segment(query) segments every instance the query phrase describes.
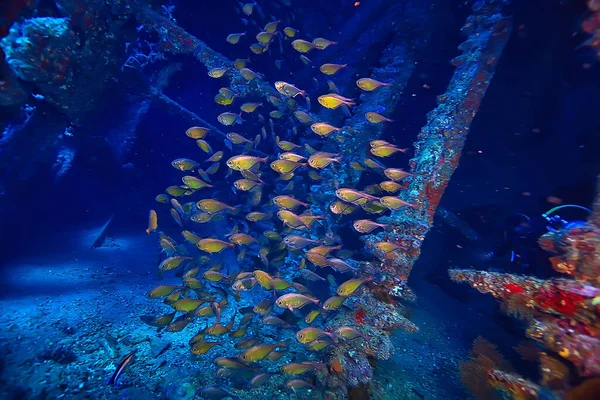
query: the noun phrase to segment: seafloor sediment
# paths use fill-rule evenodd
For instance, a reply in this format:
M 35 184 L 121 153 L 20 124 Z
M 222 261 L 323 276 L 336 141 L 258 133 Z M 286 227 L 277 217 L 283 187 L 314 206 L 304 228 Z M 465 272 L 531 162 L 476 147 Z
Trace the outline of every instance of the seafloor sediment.
M 213 359 L 221 355 L 218 346 L 203 356 L 190 354 L 188 341 L 196 332 L 188 329 L 178 333 L 161 332 L 140 322 L 140 315 L 156 313 L 158 305 L 147 300 L 145 293 L 159 281 L 155 275 L 157 259 L 153 241 L 140 232 L 114 238 L 109 236 L 101 247 L 91 250 L 80 247 L 53 246 L 58 251 L 32 250 L 28 256 L 13 261 L 5 271 L 0 309 L 3 318 L 0 323 L 0 399 L 191 399 L 197 389 L 214 379 Z M 396 400 L 460 398 L 465 395 L 457 377 L 458 362 L 466 356 L 466 349 L 455 343 L 454 335 L 461 329 L 458 323 L 447 315 L 443 318 L 434 296 L 423 296 L 410 319 L 424 328 L 414 333 L 396 332 L 392 340 L 397 351 L 391 359 L 379 362 L 375 368 L 373 387 L 377 387 L 371 398 Z M 243 392 L 242 398 L 305 399 L 321 399 L 318 392 L 304 392 L 296 395 L 283 386 L 284 376 L 276 376 L 263 386 Z M 116 388 L 106 384 L 120 358 L 135 350 L 135 358 L 120 378 Z M 81 237 L 81 232 L 74 232 L 72 237 Z

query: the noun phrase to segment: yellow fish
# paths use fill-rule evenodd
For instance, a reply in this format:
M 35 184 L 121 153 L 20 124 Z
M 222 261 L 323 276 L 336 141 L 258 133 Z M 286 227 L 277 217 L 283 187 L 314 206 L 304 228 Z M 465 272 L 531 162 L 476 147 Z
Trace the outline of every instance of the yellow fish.
M 264 104 L 260 103 L 244 103 L 240 108 L 243 112 L 250 113 L 254 112 L 257 108 L 262 106 Z
M 306 246 L 310 244 L 317 244 L 321 243 L 317 240 L 313 240 L 299 235 L 288 235 L 282 240 L 290 249 L 295 250 L 299 250 Z
M 260 43 L 266 45 L 270 43 L 272 39 L 277 33 L 278 32 L 259 32 L 256 36 L 256 40 Z
M 241 135 L 237 133 L 233 132 L 226 134 L 227 139 L 232 142 L 232 143 L 237 145 L 245 143 L 252 143 L 252 142 Z
M 241 180 L 236 180 L 233 184 L 236 189 L 243 191 L 251 191 L 257 189 L 258 189 L 263 185 L 259 182 L 254 181 L 247 179 L 239 179 Z
M 242 70 L 240 69 L 245 68 L 249 60 L 247 59 L 236 59 L 234 62 L 234 67 L 238 70 Z
M 199 306 L 206 302 L 206 301 L 207 300 L 186 298 L 187 299 L 182 299 L 175 302 L 172 306 L 176 311 L 178 311 L 187 312 L 196 310 Z
M 358 220 L 353 223 L 353 227 L 357 232 L 362 233 L 369 233 L 374 230 L 378 228 L 386 229 L 390 225 L 386 224 L 380 224 L 373 221 L 366 219 L 362 219 L 364 220 Z
M 306 344 L 306 346 L 309 350 L 314 351 L 320 351 L 332 345 L 332 342 L 323 340 L 316 340 Z
M 196 127 L 196 126 L 190 128 L 186 130 L 185 134 L 189 137 L 193 139 L 202 139 L 210 132 L 209 128 L 201 127 Z
M 223 151 L 219 151 L 215 153 L 204 162 L 219 162 L 222 158 L 224 154 L 224 152 Z
M 172 166 L 177 169 L 181 171 L 187 171 L 195 169 L 198 165 L 199 164 L 190 159 L 184 158 L 178 158 L 180 159 L 173 160 L 171 163 Z
M 346 67 L 348 65 L 346 64 L 325 64 L 321 65 L 320 70 L 321 72 L 327 75 L 333 75 L 341 69 Z
M 246 215 L 246 218 L 248 221 L 255 222 L 268 219 L 272 217 L 272 214 L 268 213 L 256 212 L 251 212 Z
M 226 41 L 231 44 L 236 44 L 240 41 L 241 37 L 245 35 L 245 31 L 244 33 L 234 33 L 227 36 Z
M 231 98 L 232 97 L 237 96 L 234 91 L 229 88 L 225 87 L 223 87 L 219 89 L 219 93 L 227 98 Z
M 308 163 L 311 167 L 316 169 L 320 169 L 324 168 L 333 162 L 335 162 L 340 163 L 340 159 L 332 157 L 328 157 L 322 153 L 315 153 L 317 154 L 313 154 L 308 160 Z
M 300 146 L 288 141 L 278 141 L 277 144 L 279 148 L 285 151 L 290 151 L 300 147 L 302 146 Z
M 302 226 L 309 228 L 309 227 L 303 220 L 299 218 L 299 216 L 290 211 L 286 210 L 281 210 L 277 212 L 277 215 L 282 222 L 286 225 L 292 228 L 296 229 Z
M 305 97 L 306 93 L 305 91 L 299 89 L 295 86 L 286 82 L 282 81 L 275 81 L 274 85 L 277 91 L 281 94 L 287 97 L 292 98 L 299 94 L 304 97 Z
M 309 328 L 304 328 L 296 332 L 296 338 L 300 343 L 305 344 L 309 343 L 319 338 L 326 336 L 332 339 L 334 338 L 333 334 L 326 331 L 318 328 L 308 327 Z M 317 313 L 313 319 L 321 312 L 318 309 L 316 312 Z M 313 310 L 311 314 L 315 312 Z
M 234 248 L 234 245 L 217 239 L 212 239 L 203 239 L 196 243 L 196 246 L 201 250 L 210 253 L 218 253 L 227 247 Z
M 295 110 L 294 115 L 301 123 L 307 124 L 313 122 L 314 120 L 310 115 L 303 111 L 296 111 Z
M 204 152 L 208 153 L 212 153 L 212 149 L 210 145 L 206 141 L 202 139 L 198 139 L 196 142 L 199 148 L 200 147 Z
M 320 50 L 322 50 L 330 46 L 331 45 L 337 44 L 337 42 L 334 42 L 327 39 L 321 38 L 315 38 L 312 42 L 313 45 Z
M 320 313 L 321 315 L 321 310 L 314 310 L 312 311 L 306 315 L 305 319 L 304 319 L 307 324 L 311 324 L 318 316 Z
M 173 257 L 169 257 L 165 259 L 160 263 L 159 268 L 161 270 L 170 270 L 174 269 L 178 267 L 185 261 L 193 259 L 191 257 L 175 256 Z
M 209 188 L 214 187 L 213 186 L 205 182 L 200 179 L 193 176 L 185 176 L 183 177 L 182 178 L 182 182 L 190 188 L 193 189 L 201 189 L 207 187 Z
M 342 128 L 338 128 L 326 123 L 322 122 L 316 122 L 318 123 L 313 123 L 311 126 L 311 130 L 315 133 L 321 136 L 325 137 L 329 135 L 330 133 L 335 132 L 333 131 L 338 132 L 342 131 Z
M 376 124 L 378 124 L 385 121 L 386 122 L 393 122 L 393 120 L 387 118 L 382 115 L 375 112 L 366 112 L 365 115 L 366 119 L 370 122 Z
M 257 76 L 257 73 L 247 68 L 242 68 L 240 71 L 240 73 L 245 80 L 250 81 L 254 80 Z
M 352 101 L 353 99 L 346 98 L 342 96 L 335 94 L 331 93 L 326 95 L 319 96 L 317 100 L 320 104 L 326 108 L 331 109 L 336 109 L 342 105 L 345 105 L 349 107 L 354 106 L 356 103 Z
M 355 329 L 347 326 L 342 326 L 335 331 L 335 334 L 345 339 L 352 340 L 356 338 L 361 337 L 366 340 L 369 340 L 369 338 L 359 332 Z
M 389 83 L 387 83 L 379 82 L 379 81 L 369 78 L 361 78 L 356 81 L 357 86 L 361 89 L 365 91 L 371 91 L 375 90 L 380 87 L 388 87 L 393 85 Z
M 255 43 L 250 46 L 250 50 L 255 54 L 262 54 L 262 53 L 267 51 L 267 47 L 260 43 Z
M 282 174 L 287 174 L 302 166 L 306 166 L 306 164 L 304 163 L 300 163 L 287 160 L 278 159 L 278 160 L 273 161 L 270 165 L 270 166 L 273 170 Z
M 255 278 L 260 285 L 267 290 L 269 290 L 273 289 L 274 281 L 273 283 L 273 278 L 271 275 L 264 271 L 260 270 L 254 270 L 253 274 Z
M 367 278 L 363 279 L 350 279 L 341 284 L 337 289 L 336 292 L 339 296 L 349 296 L 353 294 L 356 290 L 366 282 L 370 281 L 373 278 Z
M 290 38 L 291 38 L 295 37 L 298 32 L 299 31 L 295 29 L 290 27 L 285 27 L 283 31 L 286 36 Z
M 160 194 L 155 197 L 155 200 L 160 203 L 168 203 L 169 201 L 169 197 L 167 195 L 163 194 Z
M 177 286 L 165 285 L 160 285 L 155 288 L 148 293 L 147 292 L 147 297 L 152 298 L 156 298 L 165 297 L 169 295 L 175 290 L 181 287 Z
M 209 77 L 214 78 L 219 78 L 223 77 L 225 73 L 230 69 L 227 68 L 214 68 L 208 71 L 208 73 Z
M 149 222 L 148 227 L 145 232 L 149 235 L 151 231 L 156 231 L 158 227 L 157 220 L 157 214 L 155 210 L 150 210 L 149 215 Z
M 163 327 L 171 323 L 176 313 L 175 311 L 174 313 L 166 314 L 155 318 L 151 316 L 143 316 L 142 315 L 141 320 L 149 325 L 156 327 Z
M 319 173 L 313 170 L 310 170 L 308 173 L 309 176 L 312 180 L 317 181 L 322 180 L 322 178 L 319 174 Z
M 349 164 L 352 169 L 356 171 L 364 171 L 367 169 L 363 166 L 358 162 L 356 161 L 351 161 Z
M 397 244 L 390 242 L 376 242 L 375 245 L 376 249 L 384 253 L 388 253 L 393 252 L 399 250 L 403 250 L 403 247 Z
M 274 231 L 267 231 L 263 233 L 264 236 L 271 240 L 276 241 L 281 241 L 282 239 L 281 235 L 278 232 Z
M 393 144 L 383 140 L 374 140 L 370 142 L 370 147 L 388 146 L 393 146 Z
M 254 362 L 263 360 L 266 356 L 277 348 L 282 347 L 288 348 L 289 344 L 289 339 L 282 342 L 269 345 L 256 345 L 252 347 L 241 353 L 241 354 L 237 357 L 246 362 Z
M 389 193 L 394 193 L 403 188 L 404 188 L 404 186 L 394 181 L 384 181 L 379 184 L 380 188 Z
M 276 110 L 272 111 L 269 114 L 270 117 L 278 119 L 282 117 L 283 115 L 284 114 L 280 111 Z
M 186 189 L 183 188 L 179 186 L 169 186 L 166 190 L 167 194 L 172 195 L 170 196 L 178 197 L 182 196 L 186 193 Z
M 369 158 L 365 158 L 367 159 L 363 159 L 363 163 L 368 167 L 372 169 L 385 169 L 385 166 L 384 166 L 376 161 Z
M 324 310 L 329 311 L 334 310 L 340 307 L 345 300 L 347 298 L 343 296 L 332 296 L 325 301 L 322 306 Z
M 257 4 L 256 2 L 252 3 L 246 3 L 242 5 L 242 12 L 248 16 L 252 15 L 254 8 Z
M 388 168 L 383 171 L 385 176 L 395 182 L 399 181 L 409 176 L 413 176 L 413 174 L 411 174 L 401 169 L 392 168 Z
M 199 341 L 201 342 L 194 343 L 190 350 L 193 354 L 197 355 L 201 355 L 206 353 L 211 349 L 216 346 L 221 345 L 221 342 L 213 342 Z
M 328 256 L 331 252 L 336 250 L 340 250 L 342 247 L 341 245 L 335 246 L 326 246 L 322 245 L 309 249 L 306 254 L 312 253 L 310 254 L 318 254 L 324 256 Z
M 214 282 L 228 281 L 228 277 L 227 277 L 219 272 L 210 270 L 206 270 L 202 275 L 205 279 L 209 281 Z
M 236 95 L 232 97 L 228 97 L 220 93 L 215 96 L 214 100 L 217 104 L 225 106 L 232 104 L 234 100 L 237 95 Z
M 294 309 L 298 309 L 310 303 L 317 304 L 319 303 L 319 300 L 314 298 L 297 293 L 289 293 L 279 297 L 275 302 L 278 307 L 288 309 L 293 312 Z
M 306 158 L 297 154 L 289 152 L 284 152 L 286 153 L 280 153 L 279 158 L 285 160 L 287 160 L 295 162 L 299 162 L 307 159 Z
M 304 372 L 325 368 L 328 364 L 305 361 L 306 362 L 294 363 L 290 363 L 286 364 L 281 367 L 281 373 L 288 375 L 298 375 L 306 373 Z
M 230 112 L 227 112 L 220 114 L 217 118 L 220 123 L 226 126 L 231 126 L 235 124 L 237 122 L 241 123 L 244 121 L 241 117 L 241 114 L 235 114 Z
M 388 208 L 393 210 L 397 210 L 403 207 L 407 206 L 415 209 L 415 205 L 406 202 L 402 200 L 397 197 L 391 196 L 384 196 L 379 199 L 379 202 L 384 206 Z
M 181 233 L 185 240 L 194 245 L 201 239 L 200 237 L 191 232 L 186 230 Z M 189 271 L 184 274 L 184 277 L 195 277 L 193 276 L 186 276 L 189 272 Z
M 267 23 L 264 27 L 263 30 L 268 33 L 273 33 L 275 32 L 280 21 L 281 20 L 278 20 Z
M 236 208 L 228 205 L 219 201 L 212 199 L 204 199 L 197 202 L 196 205 L 200 210 L 210 213 L 217 213 L 223 210 L 227 209 L 235 213 Z
M 251 243 L 258 243 L 258 241 L 250 235 L 242 233 L 236 233 L 238 234 L 234 234 L 229 237 L 230 242 L 234 243 L 238 245 L 247 245 Z
M 303 40 L 299 39 L 295 39 L 292 43 L 293 48 L 297 51 L 301 53 L 307 53 L 313 49 L 318 47 L 316 45 L 310 42 Z
M 273 198 L 273 203 L 279 207 L 288 210 L 292 210 L 299 206 L 308 207 L 309 204 L 300 201 L 290 196 L 285 195 L 281 195 Z
M 336 190 L 335 195 L 341 200 L 354 204 L 361 205 L 365 204 L 370 201 L 374 201 L 378 200 L 378 198 L 356 190 L 352 189 L 344 188 Z
M 379 157 L 387 157 L 397 152 L 401 152 L 405 153 L 409 150 L 408 149 L 404 149 L 398 148 L 394 146 L 390 146 L 384 145 L 385 146 L 372 147 L 370 150 L 371 154 L 372 154 Z
M 235 156 L 227 160 L 226 164 L 230 169 L 238 171 L 243 171 L 248 170 L 254 167 L 258 163 L 267 161 L 268 157 L 261 158 L 250 156 L 241 155 Z

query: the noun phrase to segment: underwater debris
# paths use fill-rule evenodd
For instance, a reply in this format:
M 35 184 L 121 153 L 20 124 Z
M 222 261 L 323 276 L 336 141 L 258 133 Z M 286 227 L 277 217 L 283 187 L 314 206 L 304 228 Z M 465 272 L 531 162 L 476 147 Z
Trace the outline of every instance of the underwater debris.
M 166 332 L 183 332 L 199 324 L 204 328 L 190 340 L 192 354 L 211 359 L 210 348 L 220 346 L 226 353 L 214 360 L 217 375 L 235 382 L 243 376 L 248 389 L 270 380 L 273 366 L 286 375 L 311 375 L 325 392 L 360 386 L 368 391 L 376 359 L 387 359 L 395 352 L 388 333 L 399 328 L 412 333 L 418 328 L 406 318 L 399 300 L 414 300 L 414 293 L 405 285 L 409 270 L 396 268 L 397 258 L 413 258 L 422 238 L 397 216 L 405 209 L 424 217 L 437 203 L 404 197 L 412 185 L 399 182 L 405 179 L 435 181 L 442 165 L 432 164 L 418 176 L 367 157 L 359 160 L 350 151 L 356 143 L 348 137 L 362 137 L 370 154 L 379 158 L 409 151 L 360 132 L 365 123 L 379 124 L 390 119 L 368 107 L 341 129 L 322 121 L 320 117 L 338 109 L 350 117 L 358 101 L 334 92 L 317 97 L 323 113 L 316 116 L 298 107 L 300 101 L 311 107 L 308 92 L 288 82 L 278 81 L 264 90 L 263 76 L 245 66 L 234 70 L 226 59 L 160 16 L 141 10 L 138 16 L 159 31 L 170 26 L 170 36 L 162 38 L 162 45 L 173 53 L 195 53 L 208 68 L 213 78 L 230 80 L 230 87 L 220 89 L 217 103 L 229 107 L 236 95 L 245 96 L 257 90 L 270 104 L 248 101 L 238 109 L 222 112 L 216 119 L 225 126 L 239 124 L 242 131 L 227 133 L 221 152 L 210 154 L 220 148 L 220 140 L 191 128 L 185 135 L 211 156 L 205 161 L 217 167 L 209 174 L 201 170 L 202 160 L 176 159 L 173 166 L 186 174 L 182 186 L 169 186 L 157 207 L 173 205 L 169 210 L 191 248 L 159 232 L 158 239 L 167 256 L 166 260 L 184 260 L 182 285 L 163 284 L 149 292 L 149 298 L 165 298 L 164 303 L 183 314 L 169 322 Z M 391 211 L 390 221 L 357 220 L 353 226 L 360 233 L 370 234 L 364 239 L 371 254 L 358 262 L 338 234 L 338 215 L 347 215 L 360 209 L 377 217 Z M 364 91 L 358 108 L 371 97 L 388 96 L 400 89 L 386 79 L 364 78 L 357 83 Z M 480 12 L 476 34 L 481 36 L 481 50 L 486 48 L 494 23 L 501 19 L 499 6 Z M 464 69 L 454 75 L 462 86 L 448 88 L 458 92 L 473 83 L 480 99 L 491 76 L 474 78 Z M 318 37 L 312 42 L 298 38 L 288 45 L 302 53 L 324 49 L 337 43 Z M 367 169 L 384 174 L 389 181 L 358 190 L 353 179 Z M 272 41 L 281 40 L 275 23 L 259 35 L 252 51 L 263 55 Z M 157 318 L 148 316 L 144 322 L 154 326 L 169 319 L 170 313 Z M 195 224 L 210 224 L 210 234 L 194 233 Z M 469 107 L 469 115 L 456 118 L 467 127 L 475 113 Z M 338 71 L 343 64 L 324 65 L 325 74 Z M 194 262 L 198 249 L 208 253 L 203 263 Z M 301 129 L 316 133 L 319 141 L 301 136 Z M 208 387 L 215 397 L 226 395 L 217 387 Z M 311 387 L 297 382 L 288 386 L 293 390 Z M 157 231 L 158 225 L 151 217 L 148 232 Z M 348 175 L 345 166 L 353 162 L 355 175 Z M 491 51 L 499 53 L 504 43 L 501 39 Z M 428 225 L 420 223 L 419 234 L 424 234 Z M 248 132 L 256 122 L 259 134 Z M 326 285 L 327 291 L 315 290 L 316 285 Z M 194 172 L 207 182 L 199 184 Z M 472 65 L 484 68 L 477 59 Z M 228 353 L 232 348 L 240 350 L 237 354 Z M 207 340 L 208 336 L 218 337 L 218 341 Z M 226 262 L 234 254 L 236 262 Z M 220 317 L 230 320 L 225 326 Z M 455 94 L 461 102 L 465 95 Z M 437 137 L 436 145 L 446 139 Z M 231 187 L 235 201 L 228 193 Z M 235 384 L 232 393 L 239 394 Z
M 537 384 L 511 373 L 504 372 L 507 366 L 498 365 L 485 369 L 469 367 L 469 379 L 465 382 L 467 387 L 473 391 L 493 389 L 510 396 L 532 398 L 538 398 L 543 391 L 558 398 L 572 390 L 575 394 L 579 389 L 572 383 L 593 378 L 600 374 L 600 270 L 600 227 L 597 216 L 600 205 L 600 178 L 593 212 L 585 225 L 548 232 L 539 239 L 540 247 L 555 254 L 551 264 L 557 272 L 570 275 L 572 279 L 564 278 L 540 279 L 517 275 L 471 270 L 449 270 L 450 278 L 457 282 L 466 282 L 482 293 L 488 293 L 504 303 L 507 311 L 527 323 L 526 336 L 541 346 L 536 358 L 540 365 L 541 383 Z M 475 385 L 471 383 L 484 381 L 487 385 Z

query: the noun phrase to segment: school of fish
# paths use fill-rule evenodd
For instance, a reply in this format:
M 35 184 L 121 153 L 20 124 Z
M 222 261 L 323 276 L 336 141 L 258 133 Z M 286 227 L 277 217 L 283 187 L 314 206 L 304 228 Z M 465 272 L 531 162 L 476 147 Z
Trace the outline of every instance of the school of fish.
M 159 267 L 160 275 L 170 282 L 175 275 L 181 276 L 181 283 L 159 285 L 146 293 L 150 299 L 160 299 L 171 309 L 162 315 L 141 317 L 148 325 L 171 332 L 195 329 L 188 343 L 192 354 L 213 359 L 216 376 L 247 380 L 248 389 L 265 384 L 274 376 L 273 366 L 277 366 L 278 374 L 289 375 L 285 387 L 295 392 L 305 389 L 316 390 L 307 375 L 325 370 L 328 365 L 319 352 L 356 340 L 370 341 L 356 326 L 325 325 L 343 306 L 345 300 L 366 290 L 375 279 L 360 272 L 351 254 L 328 224 L 359 209 L 374 217 L 405 207 L 416 207 L 396 197 L 411 174 L 401 169 L 387 167 L 372 157 L 383 158 L 409 151 L 382 140 L 373 140 L 362 159 L 345 160 L 337 154 L 322 151 L 329 141 L 344 142 L 344 132 L 361 135 L 350 127 L 336 127 L 310 114 L 311 104 L 307 92 L 288 82 L 277 81 L 267 103 L 259 101 L 244 101 L 237 111 L 234 102 L 243 95 L 228 87 L 220 88 L 214 102 L 228 109 L 217 116 L 218 123 L 233 130 L 224 137 L 215 135 L 206 127 L 192 126 L 184 134 L 201 149 L 196 159 L 176 158 L 170 165 L 181 173 L 180 184 L 169 186 L 154 199 L 161 205 L 150 211 L 146 234 L 155 236 L 164 255 Z M 322 38 L 300 39 L 301 32 L 272 17 L 255 36 L 248 31 L 229 35 L 225 40 L 233 46 L 248 45 L 255 56 L 267 53 L 275 41 L 296 51 L 303 63 L 311 63 L 307 56 L 312 51 L 323 51 L 337 42 Z M 357 171 L 371 171 L 381 176 L 381 182 L 363 189 L 335 187 L 335 198 L 324 215 L 309 189 L 312 184 L 320 184 L 334 174 L 325 174 L 326 169 L 335 169 L 351 168 Z M 320 107 L 333 110 L 341 108 L 347 116 L 356 102 L 339 94 L 333 82 L 327 81 L 332 92 L 317 97 Z M 351 222 L 353 229 L 360 234 L 389 229 L 388 225 L 362 217 Z M 250 58 L 234 62 L 234 66 L 248 84 L 263 75 L 247 67 Z M 302 345 L 320 361 L 294 361 L 289 353 L 290 346 Z M 375 244 L 380 260 L 404 249 L 398 243 L 379 242 Z M 392 84 L 362 77 L 355 82 L 363 92 L 371 92 Z M 224 388 L 208 386 L 199 389 L 199 394 L 210 398 L 235 397 Z M 328 78 L 349 67 L 345 64 L 326 63 L 316 70 Z M 391 119 L 374 111 L 365 113 L 365 119 L 374 124 L 389 123 Z M 226 79 L 231 72 L 228 66 L 208 70 L 210 78 Z M 258 3 L 240 3 L 240 10 L 248 19 L 257 13 Z M 179 234 L 168 234 L 161 230 L 165 218 L 171 218 L 180 230 Z M 330 297 L 320 296 L 310 289 L 314 283 L 330 284 Z M 263 126 L 257 135 L 244 131 L 244 122 L 250 118 Z M 275 328 L 281 337 L 279 342 L 258 334 L 266 326 Z M 230 226 L 229 232 L 219 237 L 211 233 L 211 226 Z M 233 341 L 236 353 L 224 354 L 222 350 L 226 341 Z M 259 299 L 249 310 L 246 299 Z M 230 265 L 231 254 L 235 255 L 237 265 Z M 173 223 L 167 222 L 165 231 L 172 231 Z M 319 318 L 322 327 L 310 326 Z M 254 36 L 257 42 L 247 43 Z

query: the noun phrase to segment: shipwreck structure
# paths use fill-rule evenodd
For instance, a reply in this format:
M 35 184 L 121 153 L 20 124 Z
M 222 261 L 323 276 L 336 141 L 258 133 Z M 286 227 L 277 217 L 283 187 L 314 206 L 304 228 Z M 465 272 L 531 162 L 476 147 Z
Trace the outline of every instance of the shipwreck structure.
M 123 84 L 129 66 L 143 67 L 157 61 L 184 55 L 192 57 L 208 69 L 226 68 L 230 87 L 238 97 L 257 96 L 267 100 L 278 95 L 272 83 L 260 76 L 248 83 L 230 60 L 181 27 L 171 18 L 145 2 L 80 0 L 56 1 L 61 16 L 33 17 L 15 22 L 0 43 L 5 55 L 5 77 L 0 90 L 1 104 L 19 109 L 0 137 L 0 166 L 7 180 L 12 171 L 21 171 L 8 184 L 10 190 L 17 190 L 16 181 L 34 175 L 41 162 L 31 163 L 32 157 L 38 157 L 60 175 L 67 172 L 78 148 L 72 137 L 85 130 L 89 115 L 95 112 L 111 90 L 124 86 L 129 89 L 134 85 Z M 464 41 L 458 48 L 461 53 L 451 61 L 456 69 L 444 94 L 438 96 L 438 106 L 429 113 L 426 124 L 418 135 L 405 190 L 401 190 L 400 199 L 415 206 L 401 209 L 377 221 L 391 225 L 391 229 L 363 238 L 375 261 L 361 261 L 360 274 L 377 276 L 364 287 L 360 295 L 348 300 L 350 308 L 334 317 L 341 324 L 348 322 L 361 325 L 372 340 L 368 349 L 339 347 L 327 360 L 335 372 L 321 377 L 330 387 L 353 388 L 367 384 L 373 375 L 369 359 L 388 359 L 394 350 L 388 333 L 399 328 L 411 332 L 419 328 L 407 318 L 400 300 L 415 300 L 407 284 L 412 268 L 420 254 L 422 243 L 431 226 L 440 200 L 459 161 L 469 129 L 489 85 L 511 31 L 510 19 L 505 13 L 506 2 L 501 0 L 479 0 L 474 3 L 462 30 Z M 362 171 L 351 168 L 350 163 L 363 161 L 362 150 L 384 133 L 381 125 L 369 124 L 363 117 L 366 110 L 383 109 L 389 116 L 393 113 L 415 68 L 415 62 L 427 39 L 428 33 L 423 20 L 430 16 L 427 2 L 407 1 L 401 3 L 390 1 L 372 2 L 359 17 L 345 24 L 343 37 L 348 41 L 380 41 L 386 43 L 379 55 L 378 66 L 369 72 L 371 78 L 392 84 L 373 93 L 363 93 L 353 116 L 345 120 L 340 140 L 326 144 L 330 151 L 344 155 L 344 164 L 333 173 L 336 186 L 358 188 Z M 134 81 L 137 91 L 127 98 L 128 119 L 110 131 L 106 141 L 123 164 L 136 138 L 136 128 L 153 101 L 161 104 L 166 111 L 187 122 L 205 127 L 218 135 L 226 136 L 220 128 L 164 93 L 174 69 L 171 63 L 150 79 Z M 312 211 L 326 216 L 328 227 L 335 232 L 337 219 L 327 209 L 335 197 L 335 186 L 315 184 L 309 189 L 321 204 Z M 44 133 L 37 132 L 28 125 L 36 119 L 36 107 L 57 109 L 62 115 Z M 282 101 L 275 104 L 281 112 L 304 111 L 315 120 L 326 120 L 328 115 L 300 105 L 294 101 Z M 152 34 L 156 40 L 134 54 L 127 52 L 139 38 L 137 28 Z M 381 255 L 373 246 L 382 240 L 402 246 L 404 251 Z M 421 29 L 413 36 L 407 35 L 390 20 L 397 17 Z M 15 160 L 7 149 L 18 149 L 30 145 L 40 153 Z M 346 86 L 355 83 L 348 72 Z M 528 285 L 538 289 L 546 286 L 532 282 Z M 337 353 L 352 352 L 352 359 Z

